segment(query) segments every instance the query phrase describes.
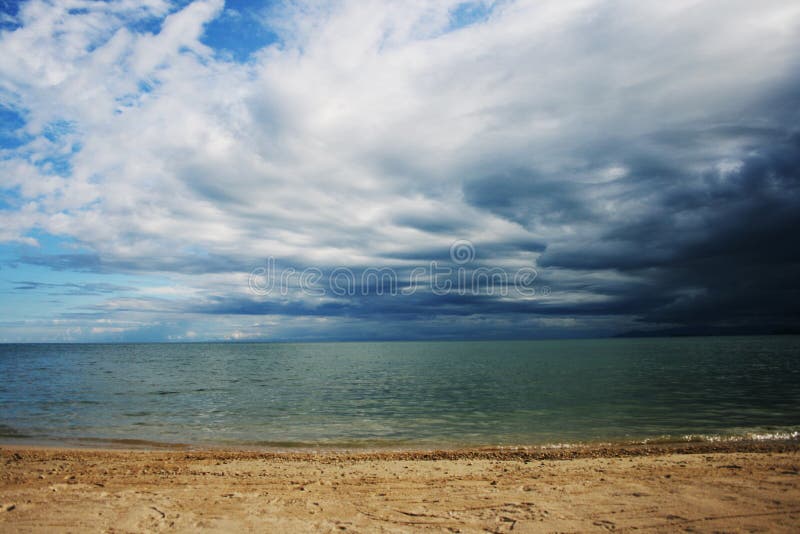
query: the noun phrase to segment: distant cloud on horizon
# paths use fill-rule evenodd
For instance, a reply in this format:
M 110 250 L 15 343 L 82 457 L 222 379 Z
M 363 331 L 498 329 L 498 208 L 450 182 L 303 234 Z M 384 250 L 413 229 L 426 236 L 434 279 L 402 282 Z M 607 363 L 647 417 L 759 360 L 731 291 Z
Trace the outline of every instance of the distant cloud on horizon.
M 800 4 L 791 0 L 713 1 L 556 0 L 256 2 L 133 0 L 0 1 L 0 300 L 0 341 L 106 341 L 586 337 L 630 332 L 757 333 L 800 330 L 800 246 L 796 234 L 800 219 Z M 404 276 L 434 260 L 455 268 L 449 247 L 460 239 L 475 246 L 470 268 L 533 269 L 548 295 L 446 294 L 313 296 L 294 287 L 281 294 L 258 295 L 248 287 L 249 275 L 269 258 L 296 271 L 389 268 Z

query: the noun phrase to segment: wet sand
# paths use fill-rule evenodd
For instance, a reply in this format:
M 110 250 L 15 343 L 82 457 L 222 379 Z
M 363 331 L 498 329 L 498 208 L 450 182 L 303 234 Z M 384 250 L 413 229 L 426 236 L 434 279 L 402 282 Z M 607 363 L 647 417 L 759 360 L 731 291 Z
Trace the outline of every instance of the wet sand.
M 444 532 L 601 532 L 606 531 L 795 532 L 800 531 L 800 443 L 790 441 L 711 443 L 646 446 L 602 446 L 549 449 L 528 448 L 414 452 L 316 453 L 272 453 L 245 451 L 187 451 L 66 449 L 7 445 L 0 447 L 0 532 L 98 531 L 102 532 L 195 531 L 356 532 L 429 530 Z

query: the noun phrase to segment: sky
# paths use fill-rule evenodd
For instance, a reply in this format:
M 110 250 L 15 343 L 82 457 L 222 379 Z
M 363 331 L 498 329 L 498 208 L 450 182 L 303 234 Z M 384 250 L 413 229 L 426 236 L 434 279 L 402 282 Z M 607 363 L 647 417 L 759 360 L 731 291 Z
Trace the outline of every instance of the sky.
M 155 0 L 0 0 L 0 342 L 65 342 L 536 338 L 674 334 L 751 334 L 800 331 L 800 5 L 796 0 L 494 0 L 179 1 Z

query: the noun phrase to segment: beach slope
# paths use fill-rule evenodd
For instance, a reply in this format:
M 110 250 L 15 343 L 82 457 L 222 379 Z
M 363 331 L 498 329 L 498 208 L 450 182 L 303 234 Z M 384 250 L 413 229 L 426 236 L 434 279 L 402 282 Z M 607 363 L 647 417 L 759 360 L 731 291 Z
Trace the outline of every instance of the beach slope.
M 720 531 L 752 531 L 791 532 L 800 529 L 800 459 L 796 442 L 779 444 L 751 444 L 576 448 L 374 453 L 271 453 L 239 451 L 156 451 L 88 450 L 5 446 L 0 449 L 0 532 L 102 531 L 107 532 L 176 531 L 290 531 L 357 532 L 426 530 L 460 532 L 517 532 L 536 531 L 591 532 L 640 530 L 709 532 Z

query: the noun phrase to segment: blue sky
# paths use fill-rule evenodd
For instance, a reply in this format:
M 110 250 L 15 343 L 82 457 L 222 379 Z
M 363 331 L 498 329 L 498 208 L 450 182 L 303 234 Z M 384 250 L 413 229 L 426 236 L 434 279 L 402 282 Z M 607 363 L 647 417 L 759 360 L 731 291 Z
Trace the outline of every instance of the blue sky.
M 628 333 L 756 333 L 798 330 L 800 254 L 794 234 L 800 222 L 800 81 L 798 77 L 800 6 L 789 0 L 677 2 L 583 0 L 383 1 L 61 0 L 0 1 L 0 342 L 522 338 L 607 336 Z

